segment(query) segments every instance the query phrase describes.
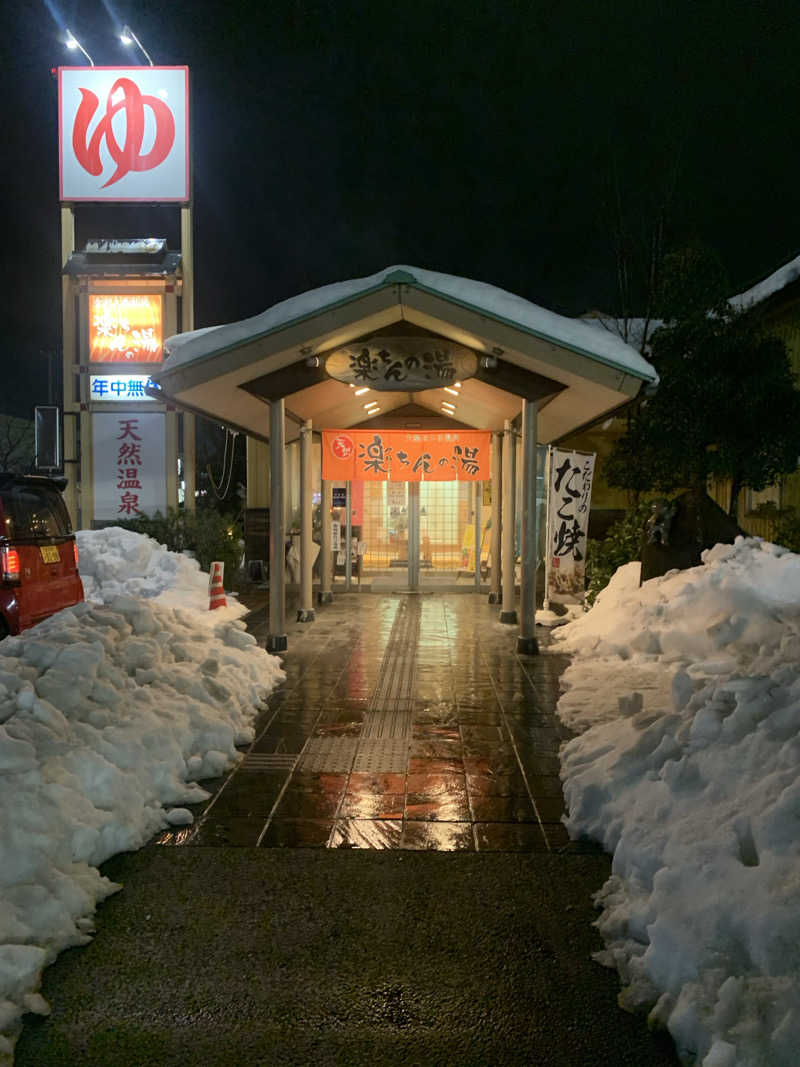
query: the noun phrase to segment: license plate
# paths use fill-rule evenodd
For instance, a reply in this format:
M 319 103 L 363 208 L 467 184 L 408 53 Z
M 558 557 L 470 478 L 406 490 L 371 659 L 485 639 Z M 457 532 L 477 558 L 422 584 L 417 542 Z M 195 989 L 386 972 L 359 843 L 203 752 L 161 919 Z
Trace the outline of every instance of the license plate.
M 40 546 L 40 551 L 43 561 L 47 564 L 60 563 L 60 555 L 58 547 L 54 546 Z

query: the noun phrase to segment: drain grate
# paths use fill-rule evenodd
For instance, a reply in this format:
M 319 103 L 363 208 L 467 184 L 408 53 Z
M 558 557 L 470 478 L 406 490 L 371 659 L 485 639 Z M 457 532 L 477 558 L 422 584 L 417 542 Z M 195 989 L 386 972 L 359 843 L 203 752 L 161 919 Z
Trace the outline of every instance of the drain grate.
M 350 737 L 321 737 L 309 739 L 300 757 L 296 767 L 297 771 L 315 773 L 323 772 L 334 773 L 348 773 L 351 769 L 358 744 L 358 739 Z
M 405 738 L 379 739 L 361 739 L 353 766 L 355 772 L 383 773 L 387 772 L 406 773 L 409 748 L 409 739 Z
M 269 771 L 285 769 L 292 769 L 298 757 L 294 754 L 280 753 L 247 753 L 239 765 L 240 770 L 253 772 L 262 771 Z

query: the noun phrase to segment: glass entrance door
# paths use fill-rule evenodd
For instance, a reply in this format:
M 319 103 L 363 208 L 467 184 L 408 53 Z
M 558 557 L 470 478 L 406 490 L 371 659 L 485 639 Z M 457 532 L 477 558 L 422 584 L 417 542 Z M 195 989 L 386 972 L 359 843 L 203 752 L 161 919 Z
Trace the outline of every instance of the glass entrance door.
M 469 590 L 481 587 L 484 570 L 488 564 L 489 530 L 489 508 L 481 508 L 482 484 L 467 482 L 387 482 L 365 481 L 353 484 L 354 513 L 359 521 L 353 528 L 362 555 L 360 578 L 364 588 L 379 592 L 402 591 L 445 591 L 453 588 Z
M 375 591 L 389 591 L 409 589 L 409 482 L 362 482 L 363 488 L 362 537 L 364 542 L 363 567 L 364 582 Z

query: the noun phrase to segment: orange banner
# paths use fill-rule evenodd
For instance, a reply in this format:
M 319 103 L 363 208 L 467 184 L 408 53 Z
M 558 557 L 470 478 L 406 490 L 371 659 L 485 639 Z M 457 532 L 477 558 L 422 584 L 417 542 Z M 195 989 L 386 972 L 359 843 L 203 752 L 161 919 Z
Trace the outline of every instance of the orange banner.
M 375 480 L 406 481 L 475 481 L 488 480 L 490 476 L 490 431 L 436 431 L 422 432 L 391 430 L 380 431 L 350 430 L 322 430 L 322 478 L 336 481 Z

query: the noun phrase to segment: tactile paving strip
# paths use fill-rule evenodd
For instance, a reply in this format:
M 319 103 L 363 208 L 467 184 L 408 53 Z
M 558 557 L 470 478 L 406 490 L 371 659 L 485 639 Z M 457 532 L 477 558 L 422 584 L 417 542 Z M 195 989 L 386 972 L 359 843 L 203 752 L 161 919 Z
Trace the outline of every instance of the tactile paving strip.
M 353 765 L 353 771 L 375 773 L 384 772 L 405 773 L 407 768 L 409 745 L 409 738 L 379 739 L 365 739 L 361 738 Z
M 408 701 L 404 701 L 404 708 L 392 710 L 369 711 L 365 713 L 361 737 L 371 739 L 409 738 L 411 731 L 411 719 L 412 713 L 408 706 Z
M 346 737 L 320 737 L 309 739 L 297 763 L 296 770 L 302 772 L 348 773 L 352 766 L 358 744 L 358 738 Z
M 286 769 L 291 769 L 298 758 L 296 754 L 278 753 L 249 753 L 244 756 L 239 769 L 245 771 L 266 771 Z

